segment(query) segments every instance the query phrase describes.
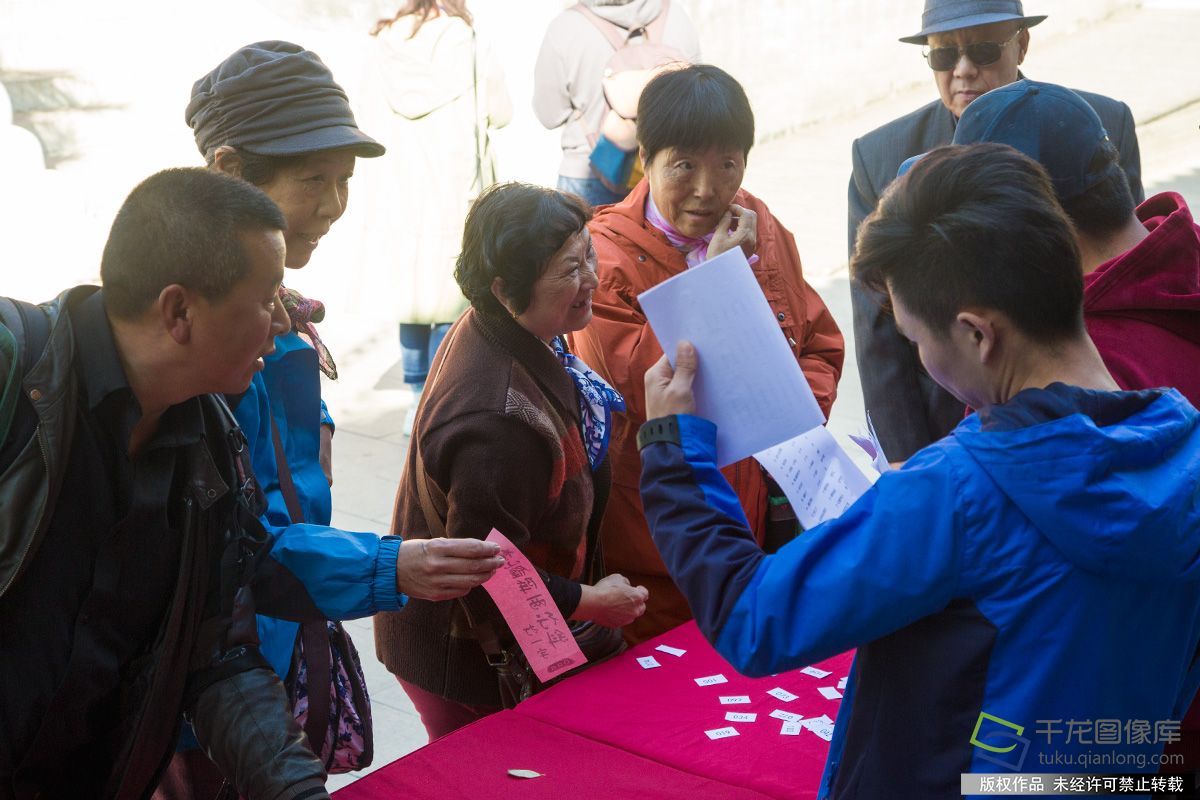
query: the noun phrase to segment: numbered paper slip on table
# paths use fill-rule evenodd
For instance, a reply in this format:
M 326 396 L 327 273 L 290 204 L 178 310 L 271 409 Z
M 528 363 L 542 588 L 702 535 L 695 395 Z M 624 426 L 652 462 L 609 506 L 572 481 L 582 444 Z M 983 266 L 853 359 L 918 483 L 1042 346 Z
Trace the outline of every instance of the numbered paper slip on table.
M 794 799 L 815 798 L 829 745 L 807 729 L 794 737 L 779 734 L 783 722 L 768 715 L 777 708 L 809 718 L 837 715 L 840 701 L 823 698 L 818 688 L 833 687 L 849 672 L 853 654 L 844 654 L 814 665 L 832 674 L 819 679 L 795 670 L 756 680 L 740 675 L 719 656 L 690 622 L 548 689 L 511 710 L 492 715 L 401 758 L 336 793 L 336 800 L 495 798 L 667 798 Z M 704 731 L 733 726 L 740 735 L 711 741 Z M 753 723 L 727 722 L 726 712 L 758 713 Z M 509 777 L 508 769 L 531 769 L 545 776 L 527 780 Z M 695 678 L 723 674 L 729 682 L 698 687 Z M 750 704 L 721 705 L 720 696 L 749 695 Z M 785 703 L 766 693 L 779 686 L 798 698 Z M 661 667 L 643 670 L 636 659 L 652 654 Z M 660 643 L 688 651 L 680 658 L 655 649 Z

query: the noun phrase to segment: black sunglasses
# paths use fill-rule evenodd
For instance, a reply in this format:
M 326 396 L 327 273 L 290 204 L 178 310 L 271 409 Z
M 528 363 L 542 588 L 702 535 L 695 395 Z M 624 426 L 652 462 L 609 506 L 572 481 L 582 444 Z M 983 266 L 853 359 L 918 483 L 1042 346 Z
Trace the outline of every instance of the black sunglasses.
M 938 72 L 949 71 L 955 68 L 959 60 L 964 53 L 972 63 L 978 66 L 988 66 L 998 61 L 1001 57 L 1003 48 L 1014 40 L 1023 29 L 1018 29 L 1011 38 L 1003 42 L 981 42 L 971 43 L 962 48 L 954 46 L 931 48 L 927 47 L 923 50 L 923 54 L 932 70 Z

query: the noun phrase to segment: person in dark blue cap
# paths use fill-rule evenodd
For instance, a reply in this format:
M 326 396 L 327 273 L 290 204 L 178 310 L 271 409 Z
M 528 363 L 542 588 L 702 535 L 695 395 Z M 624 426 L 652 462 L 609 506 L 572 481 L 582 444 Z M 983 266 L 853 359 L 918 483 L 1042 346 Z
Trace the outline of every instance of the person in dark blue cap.
M 1082 258 L 1084 319 L 1089 333 L 1110 373 L 1123 390 L 1169 387 L 1177 389 L 1195 406 L 1200 406 L 1200 244 L 1200 229 L 1181 194 L 1162 192 L 1136 207 L 1119 165 L 1116 150 L 1095 111 L 1077 93 L 1058 85 L 1021 80 L 986 94 L 965 111 L 956 130 L 954 144 L 1006 143 L 1041 163 L 1051 177 L 1057 197 L 1071 220 Z M 1192 761 L 1184 765 L 1193 770 L 1200 766 L 1200 704 L 1194 703 L 1182 723 L 1180 752 Z
M 849 186 L 848 250 L 853 254 L 857 231 L 906 159 L 952 141 L 957 121 L 969 104 L 985 92 L 1016 81 L 1030 43 L 1030 29 L 1047 18 L 1043 15 L 1025 15 L 1021 0 L 926 0 L 921 30 L 899 41 L 923 46 L 940 98 L 857 139 L 852 146 L 853 171 Z M 857 356 L 865 401 L 888 459 L 899 462 L 948 433 L 963 417 L 964 407 L 940 387 L 921 368 L 913 348 L 897 333 L 894 322 L 879 296 L 851 282 Z M 1096 94 L 1080 93 L 1099 116 L 1117 148 L 1135 201 L 1142 201 L 1139 149 L 1131 112 L 1124 103 Z

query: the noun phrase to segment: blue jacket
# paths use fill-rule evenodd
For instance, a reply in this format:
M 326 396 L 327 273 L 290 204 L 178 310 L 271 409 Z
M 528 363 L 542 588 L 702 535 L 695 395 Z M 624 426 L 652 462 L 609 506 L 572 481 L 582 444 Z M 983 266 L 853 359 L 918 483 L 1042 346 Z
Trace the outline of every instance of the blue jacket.
M 330 488 L 319 462 L 320 424 L 332 424 L 320 395 L 320 380 L 316 351 L 295 332 L 276 337 L 276 351 L 265 359 L 265 369 L 256 375 L 235 409 L 235 415 L 248 440 L 253 468 L 269 504 L 262 521 L 276 541 L 270 554 L 297 576 L 323 613 L 332 620 L 354 619 L 401 608 L 404 598 L 396 591 L 396 563 L 400 537 L 343 531 L 330 527 L 332 508 Z M 259 615 L 258 624 L 263 653 L 282 678 L 288 674 L 298 624 Z M 269 415 L 275 416 L 306 523 L 292 525 L 280 485 Z
M 958 798 L 960 772 L 1086 773 L 1149 772 L 1197 689 L 1197 675 L 1189 670 L 1200 636 L 1200 415 L 1176 391 L 1098 392 L 1055 384 L 1044 390 L 1027 390 L 983 418 L 973 414 L 945 439 L 919 452 L 899 471 L 886 474 L 842 516 L 814 528 L 769 557 L 750 538 L 736 499 L 715 466 L 715 426 L 697 417 L 678 416 L 680 444 L 656 442 L 643 449 L 642 498 L 655 542 L 705 633 L 731 665 L 750 675 L 794 669 L 858 646 L 856 661 L 838 717 L 820 798 Z M 1130 759 L 1116 765 L 1086 761 L 1096 753 Z

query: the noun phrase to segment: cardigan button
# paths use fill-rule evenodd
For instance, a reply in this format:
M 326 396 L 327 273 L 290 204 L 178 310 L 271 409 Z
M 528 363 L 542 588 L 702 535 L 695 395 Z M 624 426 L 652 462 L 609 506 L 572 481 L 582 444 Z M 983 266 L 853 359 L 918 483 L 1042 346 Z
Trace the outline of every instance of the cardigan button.
M 783 312 L 779 312 L 777 315 L 777 319 L 783 322 L 786 318 L 786 314 Z
M 636 258 L 640 262 L 644 262 L 646 261 L 646 257 L 643 253 Z

